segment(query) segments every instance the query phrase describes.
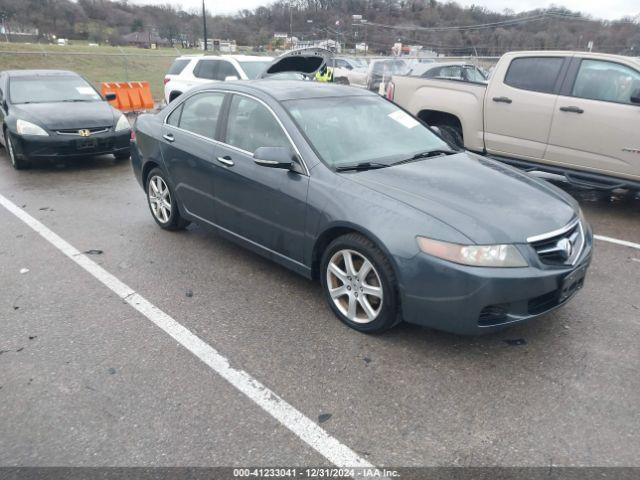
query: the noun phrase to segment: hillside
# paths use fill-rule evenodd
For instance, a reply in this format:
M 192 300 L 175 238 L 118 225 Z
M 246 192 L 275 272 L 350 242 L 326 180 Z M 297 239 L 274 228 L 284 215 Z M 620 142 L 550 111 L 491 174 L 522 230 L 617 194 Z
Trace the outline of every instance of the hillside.
M 290 11 L 289 1 L 282 0 L 265 7 L 242 11 L 231 17 L 208 17 L 209 37 L 235 39 L 238 45 L 269 45 L 275 32 L 291 32 L 299 38 L 337 38 L 349 46 L 362 41 L 366 35 L 372 52 L 387 53 L 394 42 L 417 44 L 448 54 L 497 55 L 512 49 L 584 49 L 589 41 L 594 41 L 594 50 L 636 55 L 640 49 L 640 26 L 637 18 L 609 22 L 594 20 L 564 9 L 550 11 L 536 10 L 516 15 L 508 11 L 499 13 L 475 6 L 464 8 L 455 3 L 427 0 L 295 0 Z M 129 4 L 125 1 L 95 0 L 0 0 L 0 14 L 4 17 L 5 27 L 13 32 L 37 28 L 41 40 L 49 40 L 54 36 L 116 45 L 122 42 L 122 36 L 133 31 L 152 31 L 172 44 L 184 46 L 195 43 L 202 35 L 202 22 L 198 12 L 183 12 L 169 6 L 145 6 Z M 352 25 L 352 14 L 363 15 L 368 21 L 368 27 Z

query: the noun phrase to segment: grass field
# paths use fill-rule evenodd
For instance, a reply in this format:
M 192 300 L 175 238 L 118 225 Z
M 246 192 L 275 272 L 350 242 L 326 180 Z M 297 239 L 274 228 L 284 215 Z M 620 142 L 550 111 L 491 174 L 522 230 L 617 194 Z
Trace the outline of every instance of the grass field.
M 100 82 L 107 81 L 149 81 L 154 100 L 161 101 L 163 97 L 163 78 L 174 58 L 182 54 L 199 53 L 193 50 L 181 51 L 174 49 L 164 49 L 150 50 L 131 47 L 112 47 L 108 46 L 90 47 L 85 44 L 76 44 L 65 46 L 38 44 L 0 43 L 0 70 L 15 69 L 32 69 L 36 68 L 72 70 L 85 76 L 98 87 Z

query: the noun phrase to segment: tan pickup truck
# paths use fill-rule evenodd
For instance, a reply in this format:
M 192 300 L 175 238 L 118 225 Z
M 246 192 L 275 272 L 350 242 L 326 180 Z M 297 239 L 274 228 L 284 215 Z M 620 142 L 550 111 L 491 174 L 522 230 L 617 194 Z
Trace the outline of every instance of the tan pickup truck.
M 626 187 L 640 189 L 640 60 L 631 57 L 583 52 L 508 52 L 498 62 L 488 84 L 454 80 L 394 76 L 387 92 L 389 98 L 429 125 L 438 127 L 444 136 L 469 150 L 489 155 L 524 168 L 546 171 L 563 175 L 572 183 L 599 188 Z

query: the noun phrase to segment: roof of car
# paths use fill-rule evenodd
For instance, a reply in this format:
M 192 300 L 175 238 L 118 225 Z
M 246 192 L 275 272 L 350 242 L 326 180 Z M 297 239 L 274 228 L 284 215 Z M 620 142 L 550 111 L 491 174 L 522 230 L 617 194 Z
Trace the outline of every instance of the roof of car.
M 376 94 L 364 89 L 349 86 L 339 85 L 328 83 L 298 80 L 275 80 L 264 79 L 257 80 L 230 82 L 224 82 L 229 86 L 241 86 L 245 89 L 249 89 L 262 92 L 267 94 L 279 101 L 325 97 L 356 96 L 376 96 Z
M 10 70 L 3 72 L 12 77 L 29 76 L 67 76 L 71 75 L 75 76 L 79 76 L 76 72 L 64 70 L 33 69 L 34 70 Z

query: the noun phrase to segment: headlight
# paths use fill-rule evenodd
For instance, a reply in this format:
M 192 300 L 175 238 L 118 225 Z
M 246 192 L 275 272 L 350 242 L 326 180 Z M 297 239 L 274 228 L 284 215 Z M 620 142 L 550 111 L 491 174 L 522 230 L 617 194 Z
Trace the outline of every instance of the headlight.
M 524 267 L 528 266 L 526 261 L 515 246 L 506 244 L 500 245 L 462 245 L 434 240 L 422 237 L 417 237 L 418 246 L 423 252 L 445 260 L 464 265 L 482 267 Z
M 16 125 L 17 133 L 20 135 L 45 136 L 48 136 L 48 133 L 44 129 L 37 125 L 30 122 L 24 120 L 18 119 Z
M 116 124 L 115 129 L 115 131 L 121 131 L 130 129 L 130 125 L 125 115 L 121 115 L 121 116 Z

